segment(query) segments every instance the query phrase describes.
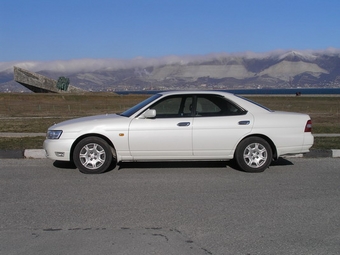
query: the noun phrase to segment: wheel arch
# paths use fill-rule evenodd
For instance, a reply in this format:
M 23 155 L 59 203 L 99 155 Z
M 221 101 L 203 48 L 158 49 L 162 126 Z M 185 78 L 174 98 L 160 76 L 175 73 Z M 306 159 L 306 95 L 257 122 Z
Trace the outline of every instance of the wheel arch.
M 277 151 L 276 147 L 274 143 L 268 136 L 261 134 L 251 134 L 245 137 L 241 140 L 238 143 L 236 147 L 237 149 L 237 147 L 240 143 L 241 142 L 245 139 L 252 137 L 259 137 L 265 140 L 270 146 L 272 150 L 273 155 L 273 159 L 276 160 L 277 160 L 278 156 L 277 158 Z M 235 158 L 235 155 L 234 156 Z
M 70 160 L 73 161 L 73 153 L 76 146 L 79 142 L 85 138 L 90 137 L 98 137 L 102 139 L 106 142 L 107 142 L 110 147 L 111 147 L 111 151 L 114 158 L 116 158 L 116 152 L 115 147 L 112 142 L 109 138 L 103 135 L 96 133 L 87 133 L 89 134 L 85 134 L 79 137 L 73 142 L 70 153 Z

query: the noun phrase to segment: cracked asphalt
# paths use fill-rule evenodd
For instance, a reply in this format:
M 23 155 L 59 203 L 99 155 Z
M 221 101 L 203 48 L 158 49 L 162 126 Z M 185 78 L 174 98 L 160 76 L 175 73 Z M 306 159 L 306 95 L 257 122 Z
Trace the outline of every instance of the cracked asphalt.
M 256 174 L 240 172 L 228 162 L 129 163 L 120 165 L 112 171 L 99 175 L 83 175 L 70 164 L 43 159 L 0 159 L 0 254 L 77 254 L 134 254 L 138 255 L 155 254 L 231 254 L 235 255 L 256 254 L 340 254 L 340 181 L 339 158 L 291 158 L 279 160 L 263 173 Z

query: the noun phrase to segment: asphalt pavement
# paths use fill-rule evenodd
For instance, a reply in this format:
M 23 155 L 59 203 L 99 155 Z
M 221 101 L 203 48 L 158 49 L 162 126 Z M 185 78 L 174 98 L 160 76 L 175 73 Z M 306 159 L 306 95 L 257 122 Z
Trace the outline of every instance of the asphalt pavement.
M 247 255 L 335 255 L 340 254 L 340 177 L 339 160 L 334 158 L 281 158 L 265 171 L 257 174 L 240 171 L 231 162 L 131 163 L 121 164 L 111 171 L 98 175 L 83 175 L 71 164 L 50 161 L 46 159 L 0 159 L 0 216 L 0 254 L 51 255 L 69 254 L 76 255 L 90 255 L 94 254 L 107 255 L 117 254 L 122 255 Z

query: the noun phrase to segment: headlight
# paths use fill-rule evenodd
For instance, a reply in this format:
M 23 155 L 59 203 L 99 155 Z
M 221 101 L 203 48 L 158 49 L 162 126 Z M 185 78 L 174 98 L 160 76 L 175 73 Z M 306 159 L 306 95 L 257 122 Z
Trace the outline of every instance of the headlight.
M 49 139 L 59 139 L 63 131 L 61 130 L 48 130 L 47 133 L 46 138 Z

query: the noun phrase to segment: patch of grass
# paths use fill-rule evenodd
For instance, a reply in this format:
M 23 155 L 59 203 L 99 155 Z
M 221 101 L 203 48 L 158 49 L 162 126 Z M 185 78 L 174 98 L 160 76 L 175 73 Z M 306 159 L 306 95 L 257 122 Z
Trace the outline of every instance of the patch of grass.
M 123 96 L 112 93 L 97 93 L 75 94 L 49 94 L 29 93 L 25 94 L 9 93 L 0 94 L 0 117 L 46 117 L 69 118 L 77 116 L 85 116 L 101 114 L 122 112 L 146 98 L 150 95 L 125 95 Z
M 28 118 L 27 117 L 21 118 L 16 117 L 14 118 L 3 118 L 0 124 L 0 132 L 21 133 L 45 133 L 49 127 L 55 124 L 68 119 L 69 118 L 46 118 L 42 117 Z
M 43 142 L 45 139 L 45 137 L 32 137 L 14 138 L 4 137 L 0 137 L 0 150 L 15 150 L 34 149 L 42 149 L 43 147 Z
M 312 149 L 340 149 L 340 137 L 315 137 L 314 139 L 314 143 Z

